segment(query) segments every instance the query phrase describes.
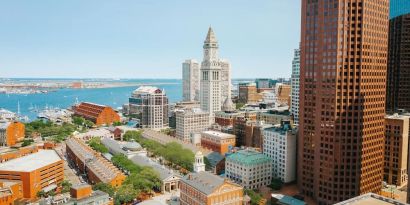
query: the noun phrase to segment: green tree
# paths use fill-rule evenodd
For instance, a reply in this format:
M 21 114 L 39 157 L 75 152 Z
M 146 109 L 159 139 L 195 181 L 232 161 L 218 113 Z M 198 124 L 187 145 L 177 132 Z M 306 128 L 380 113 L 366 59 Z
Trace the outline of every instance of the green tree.
M 134 140 L 138 142 L 140 142 L 142 140 L 141 137 L 141 131 L 128 131 L 123 135 L 123 139 L 126 141 L 129 141 Z
M 56 194 L 54 190 L 52 190 L 48 192 L 47 195 L 50 196 L 55 196 Z
M 100 182 L 98 183 L 93 186 L 93 190 L 99 190 L 104 192 L 108 194 L 109 194 L 110 197 L 114 197 L 115 193 L 115 189 L 112 185 L 105 183 Z
M 245 104 L 243 103 L 236 103 L 235 105 L 236 109 L 242 109 L 240 108 L 244 107 Z
M 274 190 L 280 190 L 282 188 L 283 184 L 282 180 L 278 178 L 273 178 L 270 185 L 268 186 Z
M 143 168 L 135 164 L 129 159 L 124 155 L 122 154 L 115 154 L 111 159 L 112 163 L 116 166 L 122 169 L 123 170 L 127 171 L 130 173 L 136 173 L 141 171 L 142 169 Z
M 79 126 L 83 126 L 85 119 L 83 117 L 73 116 L 72 118 L 72 122 L 77 125 Z
M 92 121 L 88 120 L 85 120 L 84 125 L 88 128 L 94 127 L 95 125 Z
M 139 194 L 137 190 L 135 190 L 131 184 L 125 184 L 120 187 L 116 193 L 114 199 L 116 204 L 120 204 L 129 203 L 133 201 L 137 196 Z
M 20 146 L 25 147 L 31 145 L 34 141 L 34 140 L 30 138 L 26 138 L 25 140 L 24 138 L 22 145 Z
M 46 196 L 46 193 L 42 190 L 40 191 L 38 191 L 36 195 L 37 195 L 37 197 L 41 198 Z
M 121 126 L 123 124 L 120 122 L 113 122 L 113 126 Z
M 245 191 L 245 195 L 246 193 L 251 199 L 251 205 L 258 205 L 261 199 L 263 199 L 262 195 L 261 194 L 254 191 L 255 190 L 246 189 Z
M 62 188 L 62 191 L 60 192 L 65 193 L 70 192 L 70 190 L 72 186 L 72 185 L 68 180 L 64 180 L 61 184 Z
M 89 141 L 88 143 L 91 148 L 101 153 L 108 153 L 109 151 L 109 149 L 102 144 L 100 138 L 96 137 L 95 137 L 90 140 Z

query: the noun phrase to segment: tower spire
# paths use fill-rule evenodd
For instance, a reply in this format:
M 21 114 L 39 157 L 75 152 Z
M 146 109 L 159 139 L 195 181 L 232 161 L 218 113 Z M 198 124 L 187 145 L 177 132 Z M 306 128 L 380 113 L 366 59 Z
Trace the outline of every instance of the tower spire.
M 211 26 L 210 25 L 208 31 L 205 41 L 205 43 L 217 43 L 217 40 L 214 32 Z

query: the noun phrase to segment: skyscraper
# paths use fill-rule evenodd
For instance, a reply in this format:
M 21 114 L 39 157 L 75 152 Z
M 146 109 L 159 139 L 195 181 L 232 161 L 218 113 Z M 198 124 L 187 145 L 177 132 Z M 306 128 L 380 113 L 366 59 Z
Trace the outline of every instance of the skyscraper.
M 304 195 L 314 198 L 319 205 L 330 204 L 370 192 L 379 193 L 382 187 L 383 169 L 384 126 L 388 38 L 389 0 L 330 0 L 322 1 L 302 0 L 302 18 L 300 86 L 299 121 L 298 183 Z
M 145 128 L 160 130 L 168 127 L 169 125 L 168 111 L 169 105 L 168 97 L 166 95 L 165 91 L 160 89 L 156 87 L 148 86 L 141 86 L 133 92 L 131 98 L 129 99 L 130 107 L 136 107 L 132 109 L 137 111 L 134 113 L 140 115 L 140 122 L 142 127 Z
M 404 109 L 410 111 L 410 39 L 410 13 L 393 18 L 390 20 L 389 31 L 389 51 L 388 56 L 387 89 L 386 107 L 386 111 L 391 113 L 396 112 L 400 109 Z
M 182 72 L 183 76 L 182 75 L 183 83 L 183 101 L 199 101 L 199 93 L 200 83 L 199 79 L 200 75 L 199 70 L 199 64 L 196 60 L 192 59 L 188 60 L 187 60 L 182 64 L 183 70 Z
M 200 97 L 201 109 L 210 113 L 212 117 L 215 111 L 221 111 L 221 107 L 226 98 L 230 96 L 230 86 L 231 82 L 230 77 L 230 65 L 228 61 L 219 59 L 218 51 L 219 47 L 218 42 L 214 33 L 211 27 L 210 27 L 203 46 L 204 51 L 204 55 L 200 71 Z
M 291 101 L 290 110 L 293 116 L 294 120 L 294 124 L 298 125 L 299 121 L 299 94 L 300 74 L 300 49 L 295 49 L 294 53 L 294 57 L 292 63 L 292 67 L 291 86 Z
M 401 15 L 410 13 L 410 0 L 390 0 L 390 17 L 391 19 L 396 17 L 401 16 Z

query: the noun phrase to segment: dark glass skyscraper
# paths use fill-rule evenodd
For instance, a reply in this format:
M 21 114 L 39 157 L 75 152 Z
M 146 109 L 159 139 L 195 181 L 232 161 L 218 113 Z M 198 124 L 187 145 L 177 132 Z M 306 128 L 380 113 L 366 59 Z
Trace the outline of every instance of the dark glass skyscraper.
M 390 0 L 390 17 L 391 19 L 401 15 L 410 13 L 410 0 Z
M 389 46 L 387 82 L 386 111 L 390 113 L 396 112 L 400 109 L 404 109 L 410 112 L 410 13 L 408 14 L 399 16 L 394 18 L 390 20 L 389 31 Z

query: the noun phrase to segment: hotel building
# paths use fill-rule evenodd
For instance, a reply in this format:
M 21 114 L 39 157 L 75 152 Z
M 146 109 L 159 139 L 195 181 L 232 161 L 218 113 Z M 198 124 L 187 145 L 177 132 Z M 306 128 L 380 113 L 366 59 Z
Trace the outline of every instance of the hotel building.
M 130 109 L 132 113 L 141 115 L 141 120 L 140 122 L 142 127 L 152 129 L 158 130 L 166 128 L 169 126 L 168 106 L 169 106 L 168 98 L 166 95 L 165 91 L 160 89 L 156 87 L 148 86 L 141 86 L 133 92 L 132 96 L 129 100 L 130 105 Z

